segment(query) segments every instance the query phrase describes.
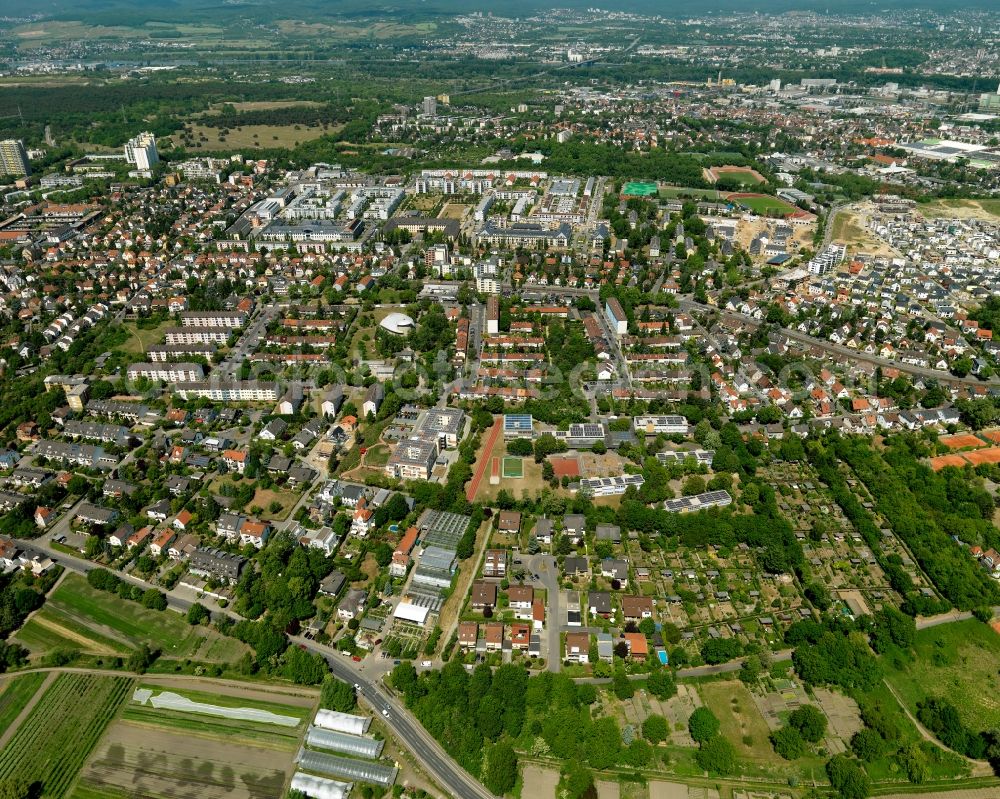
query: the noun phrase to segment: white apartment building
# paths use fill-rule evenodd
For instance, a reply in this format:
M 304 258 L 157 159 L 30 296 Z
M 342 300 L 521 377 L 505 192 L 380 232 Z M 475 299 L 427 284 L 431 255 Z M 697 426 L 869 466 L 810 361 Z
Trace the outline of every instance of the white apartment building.
M 206 381 L 178 383 L 174 386 L 174 390 L 182 399 L 203 398 L 219 402 L 276 402 L 278 398 L 278 387 L 276 383 L 256 381 Z
M 242 327 L 246 323 L 247 315 L 239 311 L 188 311 L 181 314 L 181 322 L 183 327 L 201 327 L 234 328 Z
M 125 157 L 127 162 L 134 165 L 140 170 L 149 171 L 159 160 L 154 134 L 147 131 L 140 134 L 127 142 L 125 146 Z
M 182 363 L 137 363 L 130 366 L 127 371 L 127 376 L 131 381 L 142 377 L 152 380 L 159 380 L 171 383 L 177 383 L 189 381 L 199 381 L 204 379 L 204 369 L 201 364 L 180 362 Z
M 166 345 L 215 344 L 225 344 L 228 340 L 231 332 L 229 328 L 220 327 L 187 326 L 189 327 L 175 327 L 167 328 L 164 332 Z

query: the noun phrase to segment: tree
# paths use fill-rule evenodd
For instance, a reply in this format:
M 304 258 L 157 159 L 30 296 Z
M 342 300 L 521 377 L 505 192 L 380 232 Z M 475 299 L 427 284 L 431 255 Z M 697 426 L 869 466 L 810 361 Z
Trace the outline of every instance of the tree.
M 803 740 L 812 743 L 818 743 L 824 736 L 827 726 L 827 718 L 818 708 L 812 705 L 803 705 L 792 712 L 789 717 L 789 725 L 797 730 Z
M 126 664 L 127 670 L 139 674 L 143 674 L 157 657 L 158 653 L 155 653 L 144 643 L 130 655 Z
M 729 741 L 721 736 L 716 735 L 703 743 L 701 747 L 695 754 L 696 761 L 700 767 L 706 771 L 724 776 L 734 773 L 737 765 L 735 749 Z
M 851 749 L 856 756 L 866 762 L 872 762 L 882 757 L 885 750 L 885 742 L 879 733 L 869 728 L 864 728 L 855 733 L 850 742 Z
M 0 782 L 0 799 L 28 799 L 33 795 L 32 786 L 26 781 L 19 777 L 10 777 Z
M 697 743 L 702 744 L 718 734 L 720 727 L 720 723 L 718 719 L 711 710 L 705 707 L 699 707 L 690 716 L 688 722 L 688 726 L 691 736 Z
M 662 700 L 668 699 L 677 693 L 676 683 L 672 674 L 667 668 L 661 668 L 651 673 L 646 682 L 646 689 L 654 696 Z
M 634 687 L 631 681 L 629 680 L 625 670 L 624 665 L 619 664 L 614 673 L 612 683 L 612 687 L 615 694 L 619 699 L 623 700 L 632 698 L 634 694 Z
M 533 447 L 531 439 L 521 438 L 515 438 L 507 443 L 507 451 L 511 456 L 530 457 L 533 453 Z
M 288 647 L 285 651 L 283 672 L 285 677 L 299 685 L 315 685 L 320 683 L 328 673 L 329 668 L 325 660 L 321 655 L 307 652 L 297 647 Z
M 501 740 L 489 749 L 486 756 L 486 763 L 483 775 L 483 782 L 490 791 L 499 795 L 504 795 L 514 787 L 517 777 L 518 760 L 510 743 L 506 740 Z
M 355 689 L 347 683 L 337 678 L 331 674 L 327 674 L 323 679 L 320 701 L 321 707 L 339 712 L 348 713 L 353 712 L 357 704 Z
M 143 606 L 149 609 L 157 610 L 161 611 L 166 609 L 167 605 L 167 601 L 166 596 L 154 588 L 150 588 L 145 591 L 142 596 L 142 602 Z
M 210 611 L 205 607 L 199 603 L 194 603 L 189 609 L 187 616 L 187 620 L 188 624 L 195 626 L 210 618 Z
M 870 782 L 862 767 L 855 761 L 842 754 L 833 757 L 826 763 L 826 771 L 831 784 L 842 799 L 866 799 L 870 792 Z
M 667 739 L 669 735 L 669 726 L 666 720 L 662 715 L 652 714 L 645 719 L 642 725 L 643 736 L 652 743 L 657 744 Z
M 565 770 L 562 777 L 562 781 L 567 799 L 596 799 L 597 795 L 592 773 L 577 762 L 573 761 L 565 765 Z
M 787 760 L 794 760 L 806 754 L 806 744 L 797 729 L 791 726 L 784 726 L 771 734 L 770 738 L 775 751 L 783 758 Z

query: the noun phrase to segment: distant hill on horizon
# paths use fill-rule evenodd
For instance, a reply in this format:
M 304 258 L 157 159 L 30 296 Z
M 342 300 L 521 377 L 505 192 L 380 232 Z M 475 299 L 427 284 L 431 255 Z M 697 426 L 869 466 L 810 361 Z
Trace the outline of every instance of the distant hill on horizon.
M 28 8 L 23 0 L 0 0 L 0 15 L 17 17 L 32 13 L 51 15 L 57 18 L 103 24 L 140 24 L 150 21 L 177 22 L 187 20 L 209 21 L 248 18 L 261 21 L 295 18 L 306 20 L 319 20 L 339 16 L 438 16 L 477 11 L 494 11 L 510 17 L 554 8 L 600 8 L 679 17 L 737 11 L 771 13 L 810 11 L 839 15 L 882 11 L 923 10 L 947 13 L 971 9 L 997 9 L 996 0 L 672 0 L 555 0 L 506 0 L 502 5 L 473 0 L 224 0 L 163 0 L 154 4 L 144 0 L 37 0 Z

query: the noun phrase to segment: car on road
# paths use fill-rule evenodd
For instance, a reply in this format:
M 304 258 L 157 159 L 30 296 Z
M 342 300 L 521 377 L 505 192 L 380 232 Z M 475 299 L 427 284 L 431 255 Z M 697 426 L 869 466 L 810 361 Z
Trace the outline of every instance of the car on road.
M 422 667 L 429 667 L 433 664 L 431 660 L 424 660 L 420 663 Z
M 382 711 L 382 715 L 385 717 L 388 717 L 389 715 L 389 710 L 388 708 L 384 708 Z

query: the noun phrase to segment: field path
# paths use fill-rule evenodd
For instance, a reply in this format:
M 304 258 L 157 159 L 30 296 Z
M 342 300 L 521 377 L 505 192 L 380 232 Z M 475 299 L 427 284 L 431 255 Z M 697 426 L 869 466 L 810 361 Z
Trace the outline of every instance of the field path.
M 65 627 L 42 615 L 38 615 L 32 619 L 37 624 L 79 645 L 82 651 L 100 655 L 118 655 L 122 653 L 97 643 L 83 635 Z
M 467 491 L 467 501 L 473 502 L 481 482 L 489 465 L 490 460 L 489 456 L 495 445 L 498 437 L 502 429 L 503 422 L 502 417 L 498 417 L 495 421 L 488 435 L 483 452 L 483 456 L 477 464 L 475 472 L 469 484 Z
M 902 697 L 891 684 L 888 680 L 882 680 L 895 698 L 903 711 L 912 722 L 922 737 L 926 740 L 950 752 L 963 759 L 972 769 L 972 777 L 992 776 L 994 771 L 987 761 L 976 760 L 968 757 L 946 746 L 929 731 L 924 726 L 910 711 Z
M 0 751 L 6 746 L 10 739 L 14 735 L 21 724 L 30 714 L 41 698 L 58 676 L 58 672 L 50 672 L 32 697 L 9 727 L 0 736 Z

